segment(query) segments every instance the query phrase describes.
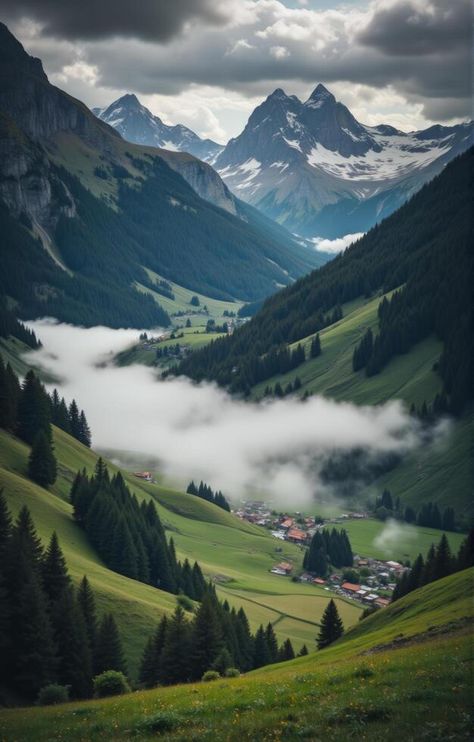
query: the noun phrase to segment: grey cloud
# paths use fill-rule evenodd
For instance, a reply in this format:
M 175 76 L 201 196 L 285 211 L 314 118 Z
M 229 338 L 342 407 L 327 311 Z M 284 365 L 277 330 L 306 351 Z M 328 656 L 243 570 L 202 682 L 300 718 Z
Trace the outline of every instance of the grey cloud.
M 284 86 L 289 94 L 305 84 L 309 87 L 319 81 L 362 84 L 379 89 L 389 86 L 412 102 L 421 103 L 426 117 L 432 120 L 447 121 L 455 117 L 469 117 L 471 105 L 470 49 L 466 39 L 470 31 L 466 18 L 467 0 L 449 3 L 445 0 L 431 0 L 431 5 L 413 0 L 397 0 L 389 3 L 380 1 L 367 13 L 364 28 L 352 39 L 342 13 L 337 17 L 314 14 L 313 21 L 316 35 L 326 24 L 334 30 L 334 36 L 329 44 L 314 49 L 315 36 L 311 32 L 305 40 L 292 37 L 290 28 L 287 36 L 277 38 L 269 32 L 279 18 L 288 20 L 288 14 L 278 2 L 255 4 L 254 20 L 239 24 L 236 20 L 221 30 L 204 23 L 192 33 L 169 39 L 166 46 L 134 38 L 86 40 L 79 45 L 81 58 L 98 68 L 97 87 L 119 90 L 130 90 L 140 94 L 176 95 L 194 85 L 218 86 L 241 93 L 245 97 L 265 96 L 275 87 Z M 62 54 L 54 65 L 54 49 L 57 42 L 44 36 L 28 41 L 29 51 L 44 56 L 48 40 L 50 47 L 48 72 L 60 72 Z M 277 42 L 289 50 L 289 56 L 276 62 L 269 51 Z M 70 79 L 67 89 L 74 93 L 76 82 Z M 209 7 L 202 1 L 193 5 L 194 9 Z M 355 27 L 362 22 L 359 13 Z
M 439 56 L 442 51 L 462 47 L 468 50 L 472 42 L 472 10 L 470 0 L 434 0 L 422 3 L 410 0 L 403 1 L 382 6 L 376 10 L 368 25 L 358 35 L 359 42 L 377 49 L 385 54 L 397 56 L 419 56 L 435 54 Z
M 221 4 L 210 0 L 141 0 L 134 2 L 124 0 L 2 0 L 1 6 L 3 11 L 12 18 L 26 17 L 34 19 L 43 24 L 43 32 L 47 35 L 71 39 L 102 39 L 116 36 L 140 38 L 151 41 L 165 42 L 180 33 L 187 22 L 199 20 L 212 24 L 221 23 L 226 19 Z

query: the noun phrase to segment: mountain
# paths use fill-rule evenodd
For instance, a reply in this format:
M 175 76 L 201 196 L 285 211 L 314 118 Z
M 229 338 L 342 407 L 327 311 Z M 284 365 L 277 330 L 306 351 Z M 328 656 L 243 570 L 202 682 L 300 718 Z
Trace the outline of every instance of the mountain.
M 450 127 L 433 126 L 423 131 L 406 133 L 387 125 L 371 127 L 359 123 L 346 106 L 336 100 L 332 93 L 320 83 L 305 103 L 278 88 L 253 111 L 243 132 L 229 142 L 213 163 L 223 179 L 234 193 L 295 233 L 310 239 L 320 237 L 333 239 L 344 235 L 365 232 L 399 207 L 424 184 L 440 172 L 446 163 L 472 144 L 473 122 Z
M 347 304 L 352 311 L 354 301 L 360 303 L 372 298 L 376 305 L 374 336 L 349 372 L 349 376 L 363 375 L 368 385 L 377 383 L 377 376 L 397 357 L 409 353 L 428 337 L 437 338 L 440 346 L 434 361 L 443 400 L 436 403 L 458 414 L 473 397 L 472 318 L 472 170 L 474 163 L 474 147 L 451 162 L 439 176 L 425 186 L 406 204 L 331 262 L 268 299 L 260 311 L 230 337 L 224 338 L 194 354 L 180 365 L 180 371 L 196 379 L 214 379 L 236 391 L 248 393 L 252 387 L 290 371 L 306 379 L 306 365 L 312 361 L 297 354 L 289 358 L 281 346 L 309 345 L 317 333 L 342 320 Z M 345 346 L 352 355 L 360 336 L 345 337 Z M 342 383 L 333 366 L 328 371 L 335 385 Z M 360 318 L 354 325 L 355 330 L 362 325 Z M 431 385 L 425 400 L 430 402 Z M 324 343 L 321 358 L 324 364 Z
M 167 125 L 157 116 L 152 114 L 150 110 L 143 106 L 134 94 L 126 94 L 104 108 L 92 108 L 93 112 L 97 117 L 117 130 L 125 140 L 133 143 L 162 148 L 173 151 L 187 152 L 206 162 L 212 162 L 224 147 L 210 139 L 202 139 L 190 129 L 183 125 Z
M 167 324 L 170 320 L 156 301 L 135 289 L 136 284 L 149 284 L 146 267 L 164 278 L 211 297 L 249 301 L 261 298 L 288 284 L 319 262 L 316 253 L 301 246 L 289 233 L 246 204 L 233 197 L 212 168 L 187 153 L 172 152 L 125 142 L 115 129 L 95 117 L 84 104 L 50 84 L 39 60 L 29 56 L 4 24 L 0 25 L 0 225 L 3 240 L 0 294 L 6 295 L 22 318 L 49 315 L 74 323 L 145 327 Z

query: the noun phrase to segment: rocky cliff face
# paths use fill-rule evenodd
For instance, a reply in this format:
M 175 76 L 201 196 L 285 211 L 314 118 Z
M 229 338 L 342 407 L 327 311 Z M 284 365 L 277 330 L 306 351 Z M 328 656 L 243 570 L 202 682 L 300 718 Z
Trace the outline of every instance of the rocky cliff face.
M 4 24 L 0 24 L 0 196 L 14 216 L 25 214 L 31 221 L 34 229 L 44 242 L 50 241 L 60 215 L 73 216 L 76 212 L 74 200 L 66 187 L 52 171 L 50 163 L 50 152 L 54 151 L 56 138 L 63 133 L 74 135 L 106 162 L 123 165 L 122 137 L 114 128 L 99 120 L 86 106 L 50 84 L 39 60 L 28 55 Z M 187 154 L 156 150 L 153 156 L 160 156 L 193 187 L 200 196 L 233 214 L 237 213 L 234 197 L 214 170 L 204 163 Z M 56 192 L 61 192 L 62 199 L 55 198 Z

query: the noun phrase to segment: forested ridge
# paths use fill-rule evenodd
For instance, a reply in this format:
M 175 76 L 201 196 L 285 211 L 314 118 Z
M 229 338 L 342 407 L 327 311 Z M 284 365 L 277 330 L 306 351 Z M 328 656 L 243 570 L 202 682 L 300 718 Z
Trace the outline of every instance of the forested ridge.
M 212 379 L 236 392 L 245 392 L 262 379 L 259 369 L 267 356 L 278 353 L 280 347 L 317 333 L 327 322 L 329 313 L 344 303 L 362 296 L 370 297 L 378 292 L 385 293 L 398 288 L 392 298 L 383 302 L 379 310 L 379 331 L 356 360 L 356 369 L 366 366 L 368 375 L 378 373 L 394 355 L 407 352 L 418 341 L 433 333 L 443 341 L 444 347 L 439 366 L 448 408 L 457 413 L 472 396 L 472 348 L 473 342 L 472 307 L 472 176 L 474 153 L 472 148 L 448 165 L 442 173 L 413 197 L 410 201 L 331 262 L 268 299 L 258 314 L 229 337 L 220 338 L 183 361 L 178 371 L 197 380 Z

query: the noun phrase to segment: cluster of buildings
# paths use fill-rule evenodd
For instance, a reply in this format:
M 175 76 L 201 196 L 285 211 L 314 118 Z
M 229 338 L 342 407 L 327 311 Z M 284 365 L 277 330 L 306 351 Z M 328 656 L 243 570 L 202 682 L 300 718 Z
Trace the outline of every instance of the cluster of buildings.
M 303 516 L 299 513 L 292 515 L 285 513 L 276 514 L 264 501 L 247 501 L 234 513 L 242 519 L 270 530 L 272 536 L 283 541 L 289 541 L 303 546 L 307 546 L 318 529 L 334 524 L 342 524 L 349 519 L 360 519 L 369 517 L 367 513 L 352 512 L 329 519 L 316 518 L 309 516 Z
M 330 589 L 340 595 L 357 601 L 367 606 L 373 605 L 379 608 L 386 607 L 391 601 L 390 595 L 395 588 L 397 579 L 408 569 L 398 562 L 390 560 L 385 561 L 354 556 L 354 569 L 358 569 L 360 574 L 364 573 L 363 582 L 359 583 L 344 580 L 341 574 L 336 573 L 332 574 L 326 579 L 319 578 L 309 573 L 304 572 L 299 578 L 301 582 L 306 582 Z

